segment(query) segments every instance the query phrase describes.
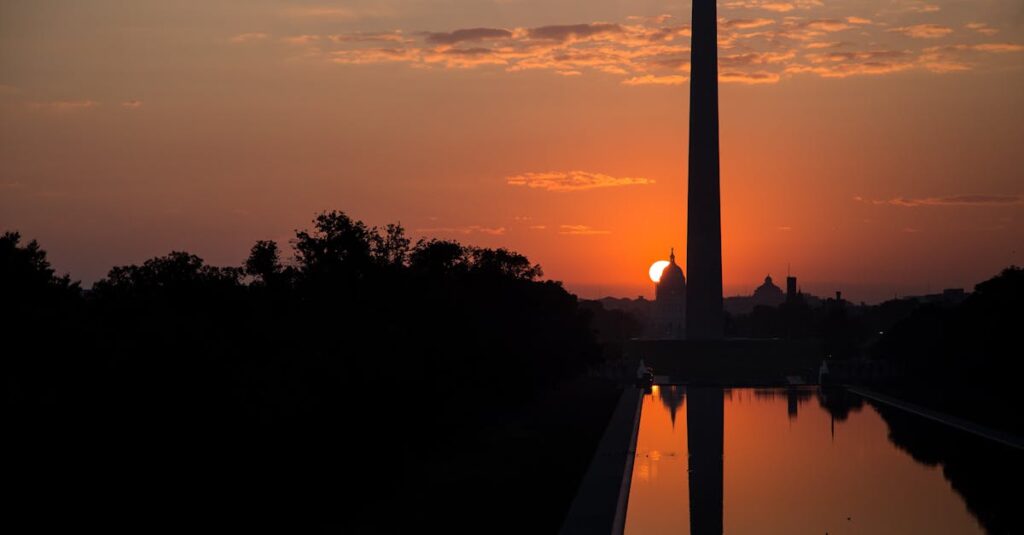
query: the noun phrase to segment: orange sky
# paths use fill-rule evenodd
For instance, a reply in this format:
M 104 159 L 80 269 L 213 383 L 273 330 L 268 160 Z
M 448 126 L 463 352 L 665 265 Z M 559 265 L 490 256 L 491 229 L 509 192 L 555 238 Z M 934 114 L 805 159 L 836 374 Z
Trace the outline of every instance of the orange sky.
M 338 208 L 375 225 L 400 220 L 414 236 L 434 236 L 521 250 L 581 296 L 652 294 L 646 268 L 673 247 L 685 252 L 689 3 L 526 0 L 290 2 L 268 0 L 191 2 L 13 0 L 0 6 L 0 226 L 40 240 L 58 269 L 90 283 L 114 266 L 185 248 L 216 264 L 239 264 L 255 239 L 286 240 L 320 210 Z M 727 294 L 749 293 L 768 272 L 781 278 L 790 264 L 805 291 L 871 300 L 970 285 L 1013 263 L 1024 264 L 1024 188 L 1020 149 L 1024 142 L 1024 8 L 1017 0 L 827 2 L 742 0 L 719 3 L 720 29 L 724 278 Z

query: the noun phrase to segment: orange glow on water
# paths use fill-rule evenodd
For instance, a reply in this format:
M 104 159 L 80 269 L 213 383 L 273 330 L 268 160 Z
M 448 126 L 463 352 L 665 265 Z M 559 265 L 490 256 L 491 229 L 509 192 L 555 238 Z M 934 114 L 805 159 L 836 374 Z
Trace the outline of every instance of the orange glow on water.
M 775 533 L 888 534 L 917 533 L 952 534 L 984 533 L 959 496 L 954 493 L 938 467 L 922 466 L 887 440 L 888 426 L 873 408 L 866 406 L 835 425 L 835 439 L 830 432 L 831 418 L 812 395 L 789 401 L 786 390 L 756 391 L 752 389 L 726 390 L 724 412 L 724 525 L 726 533 Z M 626 534 L 647 535 L 689 532 L 688 452 L 685 389 L 666 386 L 644 397 L 635 463 L 628 504 Z

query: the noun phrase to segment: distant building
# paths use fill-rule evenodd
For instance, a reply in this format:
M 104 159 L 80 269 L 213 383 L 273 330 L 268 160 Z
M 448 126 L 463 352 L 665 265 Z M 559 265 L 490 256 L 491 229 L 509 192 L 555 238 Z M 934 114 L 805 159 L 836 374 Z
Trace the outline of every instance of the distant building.
M 772 282 L 770 275 L 765 277 L 763 284 L 755 289 L 752 301 L 754 306 L 765 306 L 776 307 L 782 304 L 786 298 L 782 290 Z
M 915 299 L 922 303 L 928 304 L 947 305 L 958 305 L 966 299 L 967 293 L 961 288 L 943 289 L 942 293 L 911 297 L 909 299 Z
M 755 306 L 762 306 L 777 307 L 785 303 L 806 305 L 811 308 L 816 308 L 822 305 L 822 300 L 812 295 L 803 293 L 797 284 L 797 276 L 788 276 L 786 282 L 786 290 L 784 294 L 779 287 L 775 285 L 771 277 L 767 275 L 762 285 L 755 289 L 753 295 L 738 295 L 725 298 L 724 304 L 728 313 L 734 315 L 742 315 L 751 313 Z
M 675 263 L 674 248 L 670 254 L 669 265 L 665 267 L 656 286 L 654 314 L 651 322 L 649 335 L 653 338 L 670 339 L 681 339 L 685 337 L 686 321 L 686 280 L 681 267 Z

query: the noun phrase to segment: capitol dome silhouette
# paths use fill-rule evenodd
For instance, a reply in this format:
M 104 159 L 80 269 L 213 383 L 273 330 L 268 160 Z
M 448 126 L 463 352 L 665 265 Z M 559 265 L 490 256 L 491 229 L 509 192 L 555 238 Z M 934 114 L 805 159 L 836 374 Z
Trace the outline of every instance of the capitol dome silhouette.
M 674 248 L 670 254 L 669 264 L 663 270 L 656 288 L 656 298 L 660 298 L 663 293 L 674 293 L 680 291 L 685 291 L 686 283 L 685 276 L 681 267 L 675 261 Z
M 655 290 L 655 311 L 650 334 L 653 338 L 674 339 L 683 339 L 685 334 L 686 294 L 686 279 L 682 269 L 675 261 L 674 248 L 670 252 L 669 263 L 663 270 Z

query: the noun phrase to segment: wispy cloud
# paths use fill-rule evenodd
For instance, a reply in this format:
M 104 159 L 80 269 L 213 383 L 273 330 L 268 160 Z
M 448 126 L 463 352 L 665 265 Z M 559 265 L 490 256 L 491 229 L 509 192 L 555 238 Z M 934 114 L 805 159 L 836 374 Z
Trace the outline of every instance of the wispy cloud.
M 728 71 L 719 73 L 719 80 L 722 82 L 733 82 L 747 84 L 771 84 L 779 82 L 781 74 L 772 72 L 739 72 Z
M 757 18 L 755 19 L 723 19 L 720 23 L 720 27 L 728 29 L 745 29 L 758 28 L 770 25 L 775 24 L 774 20 L 763 18 Z
M 658 76 L 650 74 L 644 74 L 646 75 L 633 77 L 622 81 L 623 85 L 680 85 L 687 82 L 688 77 L 680 75 L 666 75 Z
M 915 1 L 896 11 L 919 13 L 934 13 L 941 10 L 940 6 L 918 1 Z
M 576 170 L 572 171 L 532 172 L 506 177 L 507 184 L 514 186 L 522 186 L 556 192 L 570 192 L 612 187 L 654 184 L 653 180 L 647 178 L 615 177 L 604 174 Z
M 904 207 L 939 206 L 984 206 L 1017 205 L 1024 204 L 1024 196 L 1018 195 L 957 195 L 955 196 L 916 198 L 910 198 L 902 197 L 885 200 L 873 200 L 872 204 L 890 205 Z
M 417 228 L 416 232 L 432 234 L 456 234 L 467 235 L 472 234 L 501 235 L 505 234 L 507 229 L 504 227 L 490 227 L 479 225 L 468 225 L 470 226 L 448 227 L 439 227 Z
M 990 36 L 997 34 L 999 30 L 991 27 L 985 23 L 976 22 L 966 23 L 965 28 L 972 30 L 983 35 Z
M 916 38 L 933 39 L 947 36 L 955 31 L 952 28 L 936 24 L 918 24 L 893 28 L 886 31 L 900 33 L 909 37 Z
M 230 38 L 230 43 L 241 44 L 265 40 L 269 37 L 269 34 L 261 32 L 250 32 L 236 35 Z
M 1020 52 L 1024 50 L 1024 45 L 1009 43 L 980 43 L 976 44 L 966 44 L 950 45 L 939 47 L 929 47 L 924 50 L 925 53 L 948 52 L 957 52 L 970 51 L 975 52 L 998 53 Z
M 603 235 L 610 234 L 612 231 L 596 229 L 586 225 L 576 225 L 564 224 L 559 226 L 559 234 L 568 235 Z
M 786 13 L 800 9 L 809 9 L 822 6 L 823 4 L 821 0 L 791 0 L 787 1 L 777 0 L 739 0 L 724 3 L 723 7 L 727 9 L 759 9 L 779 13 Z
M 426 42 L 434 44 L 452 45 L 464 42 L 475 42 L 488 40 L 507 39 L 512 37 L 512 32 L 504 29 L 486 28 L 474 28 L 470 29 L 463 29 L 450 32 L 426 33 Z
M 121 107 L 128 109 L 137 109 L 142 107 L 143 103 L 141 100 L 134 99 L 121 102 Z
M 531 27 L 479 27 L 406 33 L 399 30 L 334 34 L 300 34 L 276 40 L 291 45 L 305 45 L 303 58 L 320 58 L 342 65 L 402 63 L 421 69 L 502 69 L 510 73 L 543 70 L 568 78 L 597 73 L 619 77 L 622 86 L 668 86 L 688 83 L 690 66 L 689 25 L 677 23 L 669 16 L 629 17 L 622 23 L 602 21 Z M 897 10 L 877 12 L 870 18 L 853 15 L 832 17 L 780 15 L 793 10 L 812 10 L 823 6 L 812 0 L 779 3 L 751 0 L 726 3 L 736 9 L 756 9 L 770 12 L 761 17 L 720 18 L 719 38 L 721 83 L 774 84 L 791 77 L 809 74 L 825 78 L 878 75 L 907 71 L 947 73 L 971 70 L 997 60 L 965 57 L 978 52 L 1013 52 L 1023 48 L 1015 43 L 951 44 L 939 50 L 923 46 L 921 42 L 955 35 L 952 27 L 929 23 L 894 26 L 885 17 L 896 17 L 904 23 L 908 12 L 927 12 L 925 3 L 900 4 Z M 970 23 L 967 27 L 973 32 L 988 31 L 984 23 Z

